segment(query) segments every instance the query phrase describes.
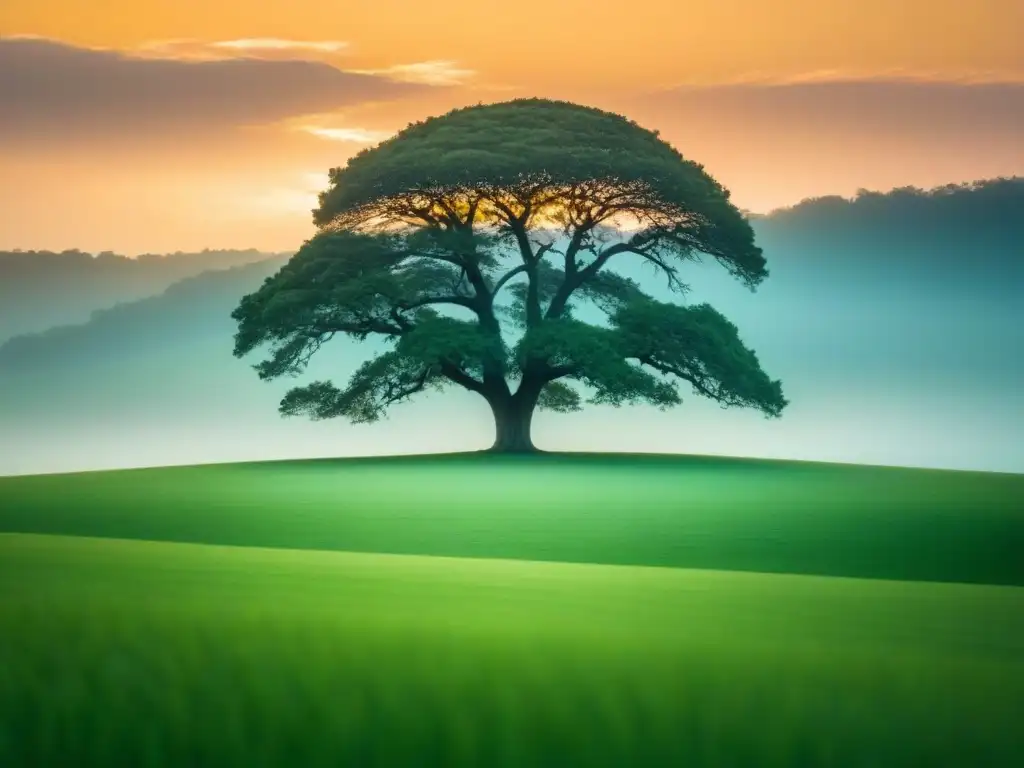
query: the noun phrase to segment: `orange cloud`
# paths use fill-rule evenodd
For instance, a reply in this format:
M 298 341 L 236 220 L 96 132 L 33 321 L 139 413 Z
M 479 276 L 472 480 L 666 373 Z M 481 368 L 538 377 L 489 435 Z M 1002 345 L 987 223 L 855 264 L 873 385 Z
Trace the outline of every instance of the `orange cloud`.
M 740 206 L 762 212 L 817 195 L 852 194 L 859 188 L 882 190 L 908 185 L 925 187 L 1006 175 L 1024 175 L 1024 143 L 1020 140 L 1024 119 L 1024 82 L 965 83 L 907 79 L 811 80 L 795 83 L 745 83 L 723 86 L 691 86 L 607 101 L 603 106 L 624 112 L 648 127 L 657 129 L 687 157 L 706 165 L 710 172 L 731 190 Z
M 248 38 L 206 41 L 189 38 L 172 39 L 148 41 L 131 49 L 132 53 L 139 56 L 205 61 L 235 58 L 324 58 L 347 52 L 350 47 L 349 41 L 331 40 L 296 40 L 276 38 Z
M 393 134 L 386 131 L 376 131 L 358 128 L 351 128 L 306 126 L 302 129 L 317 137 L 334 141 L 359 143 L 364 144 L 374 144 L 382 141 Z
M 732 86 L 791 86 L 816 84 L 877 83 L 978 85 L 1011 85 L 1024 83 L 1024 72 L 1013 72 L 998 70 L 927 70 L 904 68 L 884 69 L 825 69 L 787 74 L 780 74 L 767 71 L 756 71 L 712 81 L 702 80 L 683 80 L 678 82 L 674 88 L 716 88 Z M 673 90 L 659 87 L 658 91 Z
M 701 3 L 655 0 L 625 4 L 606 0 L 531 0 L 470 6 L 460 12 L 440 13 L 437 5 L 406 0 L 254 2 L 250 0 L 111 0 L 90 4 L 77 0 L 12 0 L 0 3 L 0 32 L 30 31 L 83 44 L 127 50 L 154 38 L 188 38 L 218 41 L 273 39 L 297 41 L 333 39 L 336 33 L 353 45 L 344 52 L 359 69 L 382 69 L 394 64 L 397 51 L 405 62 L 427 62 L 458 58 L 461 68 L 474 69 L 480 81 L 521 83 L 532 92 L 564 87 L 580 90 L 593 86 L 626 91 L 657 85 L 728 82 L 753 71 L 780 78 L 800 77 L 800 73 L 832 70 L 862 75 L 898 69 L 918 73 L 993 72 L 1008 77 L 1023 73 L 1020 32 L 1024 25 L 1024 4 L 1017 0 L 864 0 L 853 2 L 823 2 L 812 0 L 722 0 Z M 280 55 L 263 48 L 259 56 Z M 335 54 L 309 52 L 319 58 Z
M 276 123 L 297 116 L 321 113 L 347 105 L 404 98 L 430 86 L 420 83 L 403 82 L 380 75 L 343 71 L 322 62 L 249 58 L 202 61 L 139 57 L 113 51 L 75 47 L 50 40 L 21 38 L 0 38 L 0 105 L 0 140 L 7 142 L 22 140 L 60 142 L 92 137 L 177 136 L 180 140 L 198 132 Z
M 216 28 L 167 25 L 130 40 L 96 37 L 92 47 L 77 47 L 37 37 L 0 38 L 0 173 L 19 194 L 8 202 L 1 234 L 9 246 L 165 249 L 254 243 L 285 248 L 308 235 L 314 194 L 303 174 L 322 172 L 413 122 L 462 106 L 532 95 L 566 99 L 617 111 L 656 129 L 686 156 L 706 165 L 742 207 L 762 212 L 810 196 L 907 185 L 929 186 L 1001 175 L 1024 174 L 1024 80 L 994 58 L 977 57 L 968 67 L 951 62 L 880 59 L 873 62 L 792 53 L 798 49 L 779 44 L 780 59 L 736 54 L 735 65 L 710 67 L 690 48 L 658 68 L 648 61 L 658 46 L 606 47 L 608 61 L 590 56 L 602 47 L 591 39 L 570 63 L 567 50 L 549 47 L 552 57 L 520 57 L 504 69 L 496 65 L 502 47 L 422 36 L 400 40 L 404 26 L 385 45 L 345 19 L 345 41 L 317 38 L 321 25 L 226 24 Z M 529 40 L 540 47 L 552 30 L 543 24 Z M 510 92 L 493 84 L 506 76 L 523 86 Z M 52 211 L 65 208 L 77 214 L 55 223 Z M 586 82 L 561 80 L 580 70 L 586 68 Z M 182 37 L 141 44 L 160 33 Z M 404 63 L 393 64 L 394 51 L 402 51 Z M 607 77 L 613 58 L 618 74 Z M 662 81 L 679 87 L 657 89 Z M 459 61 L 445 57 L 457 49 Z
M 459 68 L 456 62 L 448 60 L 433 60 L 407 64 L 401 64 L 379 69 L 358 70 L 354 71 L 369 75 L 383 76 L 404 82 L 418 83 L 436 86 L 448 86 L 459 85 L 476 74 L 475 70 Z
M 284 40 L 276 38 L 245 39 L 221 41 L 210 43 L 211 47 L 245 51 L 280 50 L 287 50 L 308 51 L 326 53 L 336 53 L 348 47 L 349 43 L 342 41 L 306 41 Z

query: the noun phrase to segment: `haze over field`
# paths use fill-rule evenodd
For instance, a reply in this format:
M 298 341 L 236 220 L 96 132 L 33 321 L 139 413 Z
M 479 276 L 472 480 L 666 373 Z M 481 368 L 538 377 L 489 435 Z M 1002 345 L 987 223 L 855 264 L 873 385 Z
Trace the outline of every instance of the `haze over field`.
M 94 255 L 75 250 L 59 253 L 34 251 L 0 252 L 0 344 L 15 336 L 43 331 L 50 327 L 85 322 L 92 312 L 121 303 L 157 295 L 176 281 L 208 271 L 228 268 L 269 258 L 274 255 L 251 249 L 242 251 L 205 251 L 201 253 L 143 254 L 133 257 L 107 252 Z
M 724 411 L 694 396 L 668 414 L 649 408 L 591 408 L 577 415 L 539 414 L 534 434 L 542 449 L 706 453 L 1024 472 L 1024 354 L 1024 253 L 1024 181 L 1017 178 L 964 188 L 816 200 L 753 222 L 772 274 L 753 295 L 713 264 L 688 266 L 681 275 L 693 288 L 689 301 L 708 301 L 734 321 L 772 375 L 781 378 L 792 404 L 781 420 L 767 421 L 750 412 Z M 108 467 L 317 456 L 473 450 L 490 445 L 492 425 L 486 405 L 466 393 L 437 394 L 395 409 L 392 419 L 373 426 L 281 419 L 275 410 L 280 397 L 294 382 L 261 383 L 248 363 L 231 358 L 234 305 L 288 259 L 268 254 L 265 261 L 185 279 L 158 296 L 97 313 L 88 323 L 15 339 L 0 348 L 0 471 L 6 474 Z M 347 377 L 375 348 L 342 340 L 324 350 L 303 379 Z M 667 294 L 660 280 L 635 262 L 620 266 L 659 296 Z

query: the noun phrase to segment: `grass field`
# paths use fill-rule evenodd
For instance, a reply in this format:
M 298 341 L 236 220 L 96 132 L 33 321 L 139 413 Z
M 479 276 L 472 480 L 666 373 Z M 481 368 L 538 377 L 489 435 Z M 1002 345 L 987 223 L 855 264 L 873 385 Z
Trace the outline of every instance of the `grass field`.
M 1024 506 L 1024 477 L 692 458 L 441 458 L 259 464 L 0 479 L 0 610 L 0 766 L 766 766 L 1017 766 L 1024 751 Z
M 698 568 L 1015 585 L 1024 585 L 1024 475 L 960 472 L 701 457 L 555 455 L 501 458 L 487 455 L 261 463 L 0 478 L 0 531 L 25 532 L 290 548 Z

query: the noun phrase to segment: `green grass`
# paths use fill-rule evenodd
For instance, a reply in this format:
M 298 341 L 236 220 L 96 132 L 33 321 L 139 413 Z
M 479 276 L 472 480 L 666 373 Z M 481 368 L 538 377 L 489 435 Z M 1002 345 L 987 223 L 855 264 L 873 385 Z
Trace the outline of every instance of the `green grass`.
M 1017 766 L 1024 751 L 1024 476 L 694 457 L 548 455 L 509 457 L 459 456 L 266 463 L 0 478 L 0 766 L 11 766 L 436 766 L 814 766 Z
M 289 548 L 663 566 L 898 579 L 1024 585 L 1024 475 L 997 474 L 692 457 L 550 455 L 513 458 L 467 456 L 259 463 L 8 478 L 0 478 L 0 531 L 27 532 Z
M 904 582 L 694 570 L 339 553 L 6 534 L 0 545 L 0 766 L 385 766 L 804 766 L 1014 766 L 1024 749 L 1019 706 L 1024 699 L 1024 589 L 1016 587 Z

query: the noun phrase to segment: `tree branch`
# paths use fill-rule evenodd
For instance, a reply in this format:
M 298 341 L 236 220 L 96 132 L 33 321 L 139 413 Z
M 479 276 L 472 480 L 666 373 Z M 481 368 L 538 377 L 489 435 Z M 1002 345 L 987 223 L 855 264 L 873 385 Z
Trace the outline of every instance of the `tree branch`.
M 459 306 L 476 311 L 479 309 L 477 302 L 470 298 L 453 295 L 447 296 L 435 296 L 427 297 L 408 303 L 400 303 L 395 307 L 400 311 L 409 311 L 426 306 L 444 304 Z
M 381 407 L 397 403 L 418 393 L 425 389 L 432 371 L 430 366 L 426 366 L 417 380 L 405 387 L 396 386 L 396 382 L 389 382 L 387 390 L 381 397 Z
M 478 381 L 474 378 L 466 373 L 453 363 L 443 360 L 440 364 L 440 370 L 441 374 L 450 380 L 462 386 L 466 389 L 483 395 L 485 388 L 484 384 Z
M 575 278 L 577 266 L 575 258 L 580 249 L 587 234 L 592 227 L 590 226 L 581 225 L 576 228 L 565 251 L 564 258 L 564 272 L 567 280 Z
M 550 367 L 545 374 L 546 381 L 552 381 L 579 373 L 582 369 L 577 365 L 563 365 Z
M 296 332 L 305 333 L 311 336 L 318 336 L 337 333 L 362 334 L 369 334 L 374 333 L 387 336 L 399 336 L 403 331 L 402 327 L 390 325 L 382 319 L 369 317 L 357 322 L 341 322 L 331 321 L 296 327 Z
M 687 290 L 687 286 L 678 278 L 678 270 L 668 264 L 662 259 L 648 251 L 644 251 L 642 255 L 650 262 L 654 264 L 662 270 L 666 276 L 670 290 L 681 293 Z
M 504 285 L 513 278 L 518 275 L 526 272 L 527 268 L 525 264 L 520 264 L 508 272 L 499 279 L 492 291 L 492 295 L 496 296 Z
M 554 242 L 550 243 L 545 243 L 539 245 L 534 257 L 535 262 L 539 262 L 548 252 L 552 251 L 554 247 Z
M 477 196 L 470 201 L 468 211 L 465 222 L 465 226 L 468 230 L 472 230 L 476 217 L 477 212 L 481 201 L 481 197 Z
M 505 223 L 511 226 L 513 222 L 523 222 L 523 218 L 515 214 L 515 212 L 505 203 L 498 199 L 496 195 L 491 195 L 488 200 L 492 205 L 505 215 Z
M 708 387 L 706 383 L 693 374 L 671 365 L 659 362 L 648 356 L 627 356 L 636 360 L 642 365 L 646 365 L 665 375 L 672 375 L 691 384 L 699 394 L 713 400 L 722 401 L 720 394 Z
M 601 251 L 597 256 L 594 261 L 581 270 L 575 271 L 573 275 L 567 273 L 562 284 L 556 292 L 545 316 L 548 320 L 560 317 L 573 293 L 583 284 L 594 277 L 599 271 L 612 257 L 623 253 L 630 252 L 650 258 L 646 250 L 657 242 L 657 238 L 649 238 L 644 242 L 645 238 L 635 236 L 627 241 L 614 244 Z

